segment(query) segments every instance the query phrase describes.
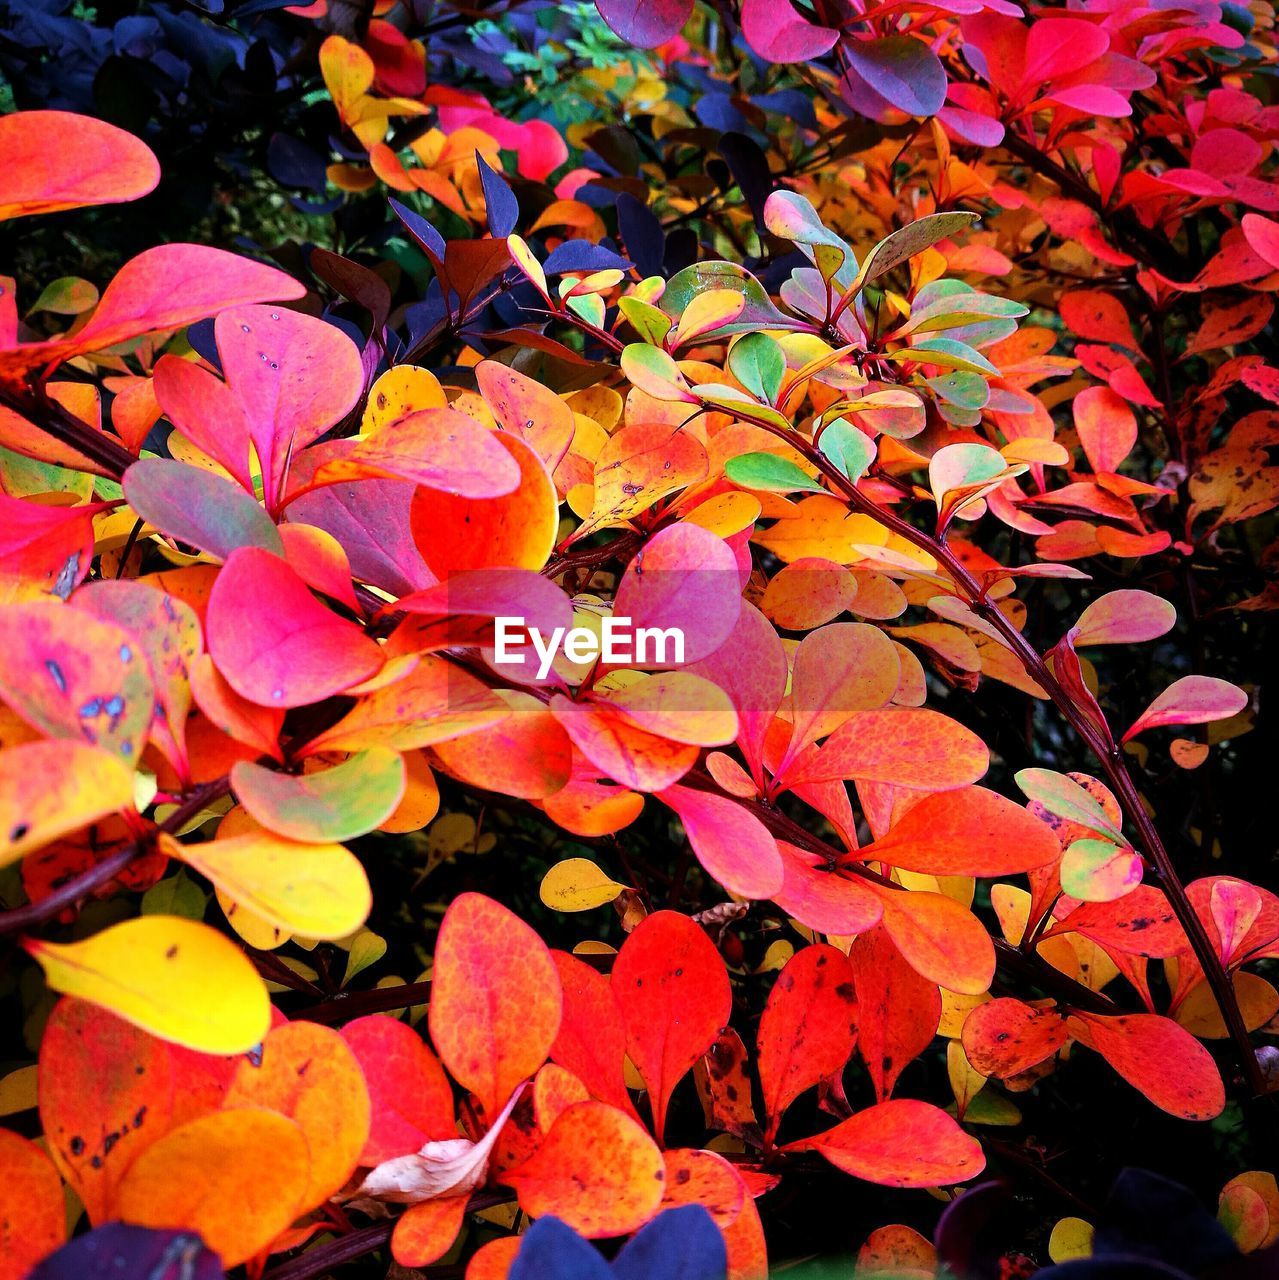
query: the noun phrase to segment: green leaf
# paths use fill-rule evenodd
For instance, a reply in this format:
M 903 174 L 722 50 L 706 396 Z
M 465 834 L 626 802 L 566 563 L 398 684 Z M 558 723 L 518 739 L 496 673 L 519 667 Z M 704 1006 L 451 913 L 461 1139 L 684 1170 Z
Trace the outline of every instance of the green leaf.
M 677 320 L 694 297 L 711 290 L 732 290 L 744 296 L 745 305 L 738 316 L 707 337 L 753 332 L 761 329 L 804 330 L 809 323 L 786 315 L 778 309 L 757 279 L 746 269 L 734 263 L 722 261 L 707 261 L 694 264 L 676 273 L 667 284 L 660 298 L 661 311 Z
M 752 333 L 744 336 L 734 343 L 728 355 L 728 369 L 747 391 L 769 405 L 776 403 L 786 369 L 786 360 L 781 348 L 775 340 L 763 333 Z
M 725 463 L 725 473 L 729 480 L 744 488 L 777 493 L 802 492 L 825 493 L 825 489 L 792 461 L 770 453 L 758 452 L 742 455 Z
M 877 279 L 908 259 L 979 220 L 979 214 L 955 211 L 927 215 L 890 234 L 873 248 L 862 265 L 849 291 L 856 293 L 866 284 Z
M 872 439 L 845 419 L 840 416 L 828 424 L 820 435 L 819 446 L 823 454 L 850 480 L 854 482 L 863 476 L 876 457 L 876 447 Z
M 160 915 L 177 916 L 198 921 L 203 919 L 207 901 L 206 893 L 180 869 L 176 874 L 165 878 L 154 885 L 143 894 L 139 908 L 143 915 Z
M 657 399 L 671 401 L 695 402 L 686 380 L 671 356 L 657 347 L 639 343 L 627 345 L 620 354 L 620 363 L 623 373 L 634 386 Z
M 619 300 L 618 305 L 620 310 L 645 343 L 657 347 L 661 346 L 672 327 L 672 320 L 656 307 L 640 299 L 625 295 Z

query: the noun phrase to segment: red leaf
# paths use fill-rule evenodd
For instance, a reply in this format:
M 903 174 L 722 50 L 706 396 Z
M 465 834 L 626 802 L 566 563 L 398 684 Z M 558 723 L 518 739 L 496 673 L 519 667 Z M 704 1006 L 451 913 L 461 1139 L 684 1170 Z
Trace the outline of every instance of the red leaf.
M 851 1054 L 857 1035 L 857 1002 L 854 992 L 852 968 L 841 952 L 823 943 L 803 947 L 785 965 L 771 989 L 757 1032 L 758 1068 L 768 1122 L 767 1137 L 771 1140 L 787 1107 L 805 1090 L 841 1070 Z
M 1015 999 L 999 998 L 978 1006 L 969 1013 L 962 1027 L 962 1042 L 965 1054 L 974 1069 L 985 1076 L 1004 1079 L 1028 1070 L 1055 1054 L 1067 1041 L 1066 1025 L 1060 1014 L 1050 1009 L 1035 1009 Z
M 125 264 L 106 288 L 89 322 L 74 334 L 0 351 L 0 376 L 16 375 L 35 365 L 64 360 L 81 353 L 98 351 L 150 332 L 173 330 L 231 307 L 262 300 L 301 298 L 305 287 L 280 271 L 218 249 L 188 244 L 165 244 L 145 251 Z
M 779 840 L 778 847 L 783 856 L 783 888 L 773 895 L 776 903 L 802 923 L 821 933 L 845 935 L 860 933 L 878 923 L 884 911 L 879 897 L 867 884 L 856 876 L 825 868 L 821 856 Z
M 645 918 L 623 944 L 612 969 L 612 982 L 626 1029 L 628 1053 L 649 1091 L 656 1136 L 662 1140 L 669 1100 L 675 1086 L 709 1048 L 730 1017 L 731 993 L 727 972 L 718 951 L 703 930 L 686 917 L 671 911 L 660 911 Z
M 731 893 L 741 898 L 768 899 L 782 888 L 784 878 L 781 858 L 776 841 L 761 821 L 743 806 L 726 797 L 675 785 L 657 794 L 659 798 L 679 815 L 690 843 L 704 869 Z
M 563 1011 L 559 1029 L 549 1055 L 553 1061 L 573 1072 L 596 1098 L 635 1115 L 634 1106 L 624 1083 L 623 1064 L 626 1053 L 626 1029 L 609 979 L 580 959 L 561 951 L 551 951 L 563 992 Z
M 1076 431 L 1088 461 L 1095 473 L 1116 472 L 1135 444 L 1137 437 L 1136 418 L 1129 404 L 1108 387 L 1089 387 L 1077 395 L 1072 406 Z
M 1187 1031 L 1171 1019 L 1153 1014 L 1134 1014 L 1111 1017 L 1079 1013 L 1067 1020 L 1071 1036 L 1101 1054 L 1113 1069 L 1163 1111 L 1187 1120 L 1209 1120 L 1220 1114 L 1225 1104 L 1224 1088 L 1218 1067 L 1207 1049 Z
M 453 1099 L 449 1082 L 439 1062 L 412 1027 L 386 1015 L 371 1015 L 349 1022 L 340 1032 L 363 1069 L 371 1106 L 371 1127 L 358 1163 L 367 1167 L 417 1151 L 428 1142 L 456 1137 Z
M 943 1009 L 938 985 L 920 976 L 905 959 L 886 929 L 880 925 L 855 937 L 847 957 L 854 973 L 858 1004 L 858 1051 L 871 1078 L 879 1102 L 890 1095 L 901 1072 L 933 1041 Z

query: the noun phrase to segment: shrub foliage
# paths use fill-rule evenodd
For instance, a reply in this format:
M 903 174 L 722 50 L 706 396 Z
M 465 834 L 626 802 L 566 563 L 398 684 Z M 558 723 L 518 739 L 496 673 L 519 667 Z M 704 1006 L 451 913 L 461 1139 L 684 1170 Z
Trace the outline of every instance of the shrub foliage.
M 1274 12 L 1267 0 L 1023 7 L 1008 0 L 609 1 L 556 5 L 206 3 L 0 6 L 0 66 L 14 110 L 0 118 L 0 207 L 12 276 L 0 280 L 0 916 L 13 1044 L 1 1086 L 0 1276 L 306 1276 L 387 1274 L 748 1280 L 825 1257 L 831 1275 L 1213 1275 L 1272 1265 L 1279 1210 L 1273 1164 L 1279 937 L 1257 679 L 1275 588 L 1279 367 L 1270 363 L 1279 258 Z M 534 650 L 557 632 L 599 637 L 616 619 L 669 640 L 669 654 Z

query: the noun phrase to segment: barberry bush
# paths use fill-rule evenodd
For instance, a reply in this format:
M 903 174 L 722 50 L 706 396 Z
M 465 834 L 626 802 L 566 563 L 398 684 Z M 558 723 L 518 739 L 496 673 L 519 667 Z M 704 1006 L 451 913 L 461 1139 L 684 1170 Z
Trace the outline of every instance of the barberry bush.
M 0 217 L 0 757 L 0 993 L 8 1028 L 0 1084 L 0 1279 L 419 1276 L 490 1280 L 758 1280 L 769 1275 L 1129 1280 L 1271 1275 L 1278 1266 L 1279 899 L 1274 892 L 1274 752 L 1259 688 L 1276 588 L 1279 229 L 1275 14 L 1270 0 L 1077 0 L 1066 7 L 997 0 L 601 0 L 585 3 L 8 3 L 0 6 Z

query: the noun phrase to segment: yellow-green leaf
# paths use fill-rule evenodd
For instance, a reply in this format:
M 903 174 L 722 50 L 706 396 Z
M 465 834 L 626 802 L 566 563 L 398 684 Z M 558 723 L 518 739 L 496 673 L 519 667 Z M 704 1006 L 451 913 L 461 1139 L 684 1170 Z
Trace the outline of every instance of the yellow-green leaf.
M 248 761 L 237 762 L 231 770 L 231 787 L 249 814 L 264 827 L 293 841 L 320 843 L 352 839 L 376 829 L 396 810 L 406 786 L 405 762 L 399 753 L 376 745 L 359 752 L 333 768 L 302 775 L 285 774 Z

